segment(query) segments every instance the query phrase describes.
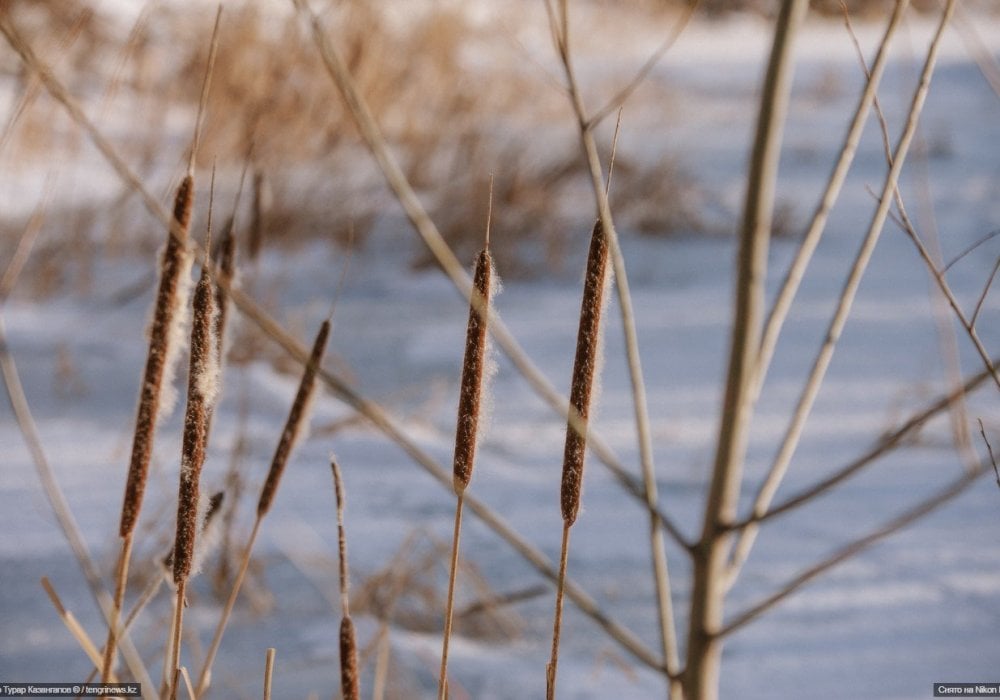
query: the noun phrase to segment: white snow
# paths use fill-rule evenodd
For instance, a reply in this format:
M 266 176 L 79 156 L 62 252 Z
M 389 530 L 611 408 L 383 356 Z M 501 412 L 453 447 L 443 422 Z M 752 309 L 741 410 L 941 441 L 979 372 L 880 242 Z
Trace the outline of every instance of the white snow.
M 927 698 L 934 680 L 1000 681 L 1000 488 L 984 477 L 958 500 L 809 585 L 728 641 L 722 671 L 723 698 Z M 336 521 L 328 454 L 337 451 L 347 494 L 346 526 L 355 597 L 415 531 L 443 541 L 451 536 L 454 496 L 325 389 L 316 395 L 310 437 L 297 446 L 261 534 L 250 579 L 214 668 L 219 697 L 258 696 L 266 647 L 278 647 L 274 697 L 326 696 L 337 686 Z M 46 451 L 90 548 L 110 580 L 137 388 L 145 352 L 142 332 L 153 289 L 119 306 L 110 300 L 156 266 L 151 255 L 98 258 L 91 291 L 37 300 L 19 288 L 3 310 L 6 330 Z M 654 437 L 661 505 L 691 538 L 698 531 L 722 396 L 735 252 L 731 238 L 718 236 L 639 237 L 626 231 L 622 243 L 632 285 Z M 415 246 L 393 244 L 413 235 L 400 224 L 357 252 L 337 309 L 326 364 L 392 413 L 408 437 L 447 468 L 450 463 L 468 305 L 435 273 L 402 273 Z M 933 286 L 911 243 L 890 223 L 884 233 L 779 500 L 825 477 L 947 388 L 931 302 Z M 768 45 L 762 20 L 741 17 L 691 26 L 649 79 L 675 97 L 667 105 L 640 95 L 627 112 L 621 150 L 640 158 L 680 157 L 731 222 L 739 208 L 757 85 Z M 95 641 L 104 637 L 92 599 L 49 509 L 9 406 L 2 402 L 0 417 L 0 680 L 83 679 L 90 669 L 37 583 L 46 574 Z M 945 261 L 1000 225 L 1000 106 L 954 30 L 948 36 L 920 129 L 926 155 L 912 154 L 902 192 L 926 231 L 932 205 Z M 726 608 L 730 616 L 761 600 L 802 570 L 960 474 L 947 419 L 938 417 L 910 443 L 816 503 L 768 523 Z M 873 121 L 790 318 L 752 426 L 743 507 L 771 462 L 874 204 L 865 187 L 880 188 L 886 166 Z M 500 354 L 489 433 L 482 440 L 469 493 L 481 499 L 551 560 L 557 559 L 561 526 L 557 496 L 565 426 Z M 646 516 L 591 454 L 587 460 L 582 512 L 573 532 L 568 574 L 652 650 L 658 646 Z M 861 85 L 853 49 L 841 23 L 812 21 L 803 37 L 778 190 L 798 229 L 812 211 Z M 245 489 L 231 549 L 242 549 L 256 499 L 299 378 L 264 359 L 225 370 L 202 482 L 208 494 L 221 487 L 240 437 L 247 450 L 238 467 Z M 456 698 L 538 698 L 543 692 L 554 592 L 547 592 L 503 611 L 521 636 L 500 640 L 459 633 L 450 653 Z M 541 369 L 563 391 L 568 391 L 579 306 L 579 275 L 524 281 L 497 269 L 506 286 L 494 307 Z M 568 602 L 560 665 L 560 698 L 663 698 L 663 684 Z M 286 325 L 312 329 L 323 319 L 336 288 L 342 253 L 319 240 L 292 251 L 266 250 L 257 274 L 243 269 L 243 290 L 268 290 L 267 308 Z M 619 310 L 613 301 L 607 310 L 601 402 L 593 426 L 637 477 L 638 455 Z M 180 419 L 175 414 L 159 428 L 134 570 L 169 546 L 180 451 Z M 496 594 L 517 591 L 545 581 L 467 510 L 461 552 Z M 390 631 L 396 697 L 431 697 L 436 685 L 440 630 L 399 624 Z M 898 133 L 932 23 L 923 18 L 908 21 L 880 92 L 893 135 Z M 581 38 L 581 74 L 628 77 L 663 36 L 647 26 L 632 36 L 601 36 L 621 51 L 595 58 Z M 43 189 L 45 167 L 11 161 L 2 153 L 0 208 L 11 216 L 31 211 Z M 947 279 L 969 314 L 1000 252 L 997 237 L 951 268 Z M 208 583 L 217 564 L 211 555 L 191 592 L 186 624 L 207 645 L 222 605 Z M 967 421 L 980 456 L 979 417 L 1000 452 L 997 388 L 988 382 L 969 399 Z M 139 648 L 158 668 L 169 601 L 160 596 L 133 632 Z M 65 164 L 88 191 L 114 196 L 120 187 L 87 147 Z M 668 548 L 680 637 L 686 626 L 691 562 L 672 543 Z M 993 290 L 981 313 L 977 329 L 988 350 L 1000 348 L 1000 291 Z M 794 239 L 773 242 L 767 296 L 771 300 L 794 249 Z M 1000 22 L 987 16 L 975 19 L 995 58 L 1000 56 Z M 355 616 L 363 649 L 379 633 L 379 620 L 362 611 Z M 567 269 L 582 268 L 590 230 L 569 243 Z M 963 373 L 979 372 L 983 364 L 959 329 Z M 458 609 L 483 595 L 464 572 L 459 581 Z M 445 553 L 426 575 L 444 602 Z M 860 43 L 870 53 L 882 27 L 858 23 Z M 441 615 L 412 592 L 399 606 Z M 64 392 L 66 370 L 83 382 L 79 392 Z M 371 690 L 373 657 L 361 678 L 365 695 Z M 474 2 L 477 21 L 487 22 L 489 4 Z M 128 14 L 131 3 L 106 0 L 105 7 Z M 167 183 L 172 162 L 152 178 Z

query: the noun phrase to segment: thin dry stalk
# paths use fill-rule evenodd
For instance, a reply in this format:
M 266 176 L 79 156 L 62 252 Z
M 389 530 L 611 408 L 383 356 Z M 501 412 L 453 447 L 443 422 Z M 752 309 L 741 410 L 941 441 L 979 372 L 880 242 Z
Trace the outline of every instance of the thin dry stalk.
M 986 434 L 985 428 L 982 419 L 978 419 L 978 423 L 980 428 L 980 433 L 987 448 L 990 463 L 993 469 L 998 487 L 1000 487 L 1000 469 L 998 466 L 996 458 L 994 454 L 992 446 Z
M 458 410 L 453 469 L 454 488 L 457 495 L 442 648 L 442 656 L 439 678 L 438 699 L 446 700 L 448 650 L 452 629 L 464 492 L 470 483 L 474 467 L 487 352 L 487 334 L 493 266 L 488 248 L 489 220 L 487 226 L 487 246 L 478 254 L 474 275 L 474 294 L 469 313 Z
M 893 154 L 892 165 L 886 177 L 879 204 L 841 292 L 822 345 L 818 353 L 776 457 L 754 500 L 753 513 L 759 515 L 766 512 L 789 466 L 845 325 L 858 289 L 882 232 L 903 165 L 905 161 L 930 84 L 935 65 L 941 38 L 954 9 L 954 0 L 949 0 L 929 49 L 918 86 L 912 100 L 906 124 Z M 733 552 L 726 576 L 727 583 L 731 585 L 747 558 L 757 535 L 758 528 L 752 525 L 743 530 Z M 992 370 L 992 362 L 982 349 L 987 366 Z M 1000 382 L 994 370 L 993 377 L 1000 387 Z
M 291 0 L 309 21 L 315 43 L 328 73 L 341 94 L 378 166 L 413 227 L 430 251 L 440 267 L 468 303 L 472 297 L 472 282 L 462 266 L 427 213 L 390 151 L 380 130 L 350 71 L 325 34 L 318 18 L 309 9 L 303 0 Z M 536 393 L 561 417 L 571 422 L 579 429 L 583 427 L 578 418 L 569 408 L 568 402 L 528 356 L 498 315 L 494 313 L 490 328 L 493 338 Z M 588 446 L 627 492 L 643 504 L 665 529 L 672 539 L 689 553 L 692 547 L 675 523 L 659 509 L 649 505 L 643 484 L 631 475 L 604 440 L 592 430 L 588 436 Z
M 889 46 L 904 16 L 910 0 L 898 0 L 878 48 L 876 56 L 835 165 L 806 232 L 790 265 L 764 327 L 756 369 L 758 395 L 763 385 L 783 326 L 812 257 L 825 229 L 829 214 L 837 200 L 855 155 L 889 57 Z
M 101 666 L 103 657 L 86 632 L 72 613 L 66 609 L 48 578 L 44 576 L 41 579 L 41 584 L 66 627 L 77 641 L 81 648 L 98 670 Z
M 343 485 L 340 470 L 336 460 L 330 459 L 335 488 L 338 537 L 339 585 L 342 615 L 339 637 L 340 650 L 341 684 L 343 700 L 360 700 L 360 679 L 356 635 L 349 608 L 349 573 L 344 518 L 345 502 Z
M 559 649 L 561 638 L 561 628 L 569 545 L 570 531 L 570 524 L 564 521 L 563 527 L 556 599 L 552 642 L 549 662 L 546 667 L 546 700 L 555 700 L 557 674 Z
M 210 682 L 211 668 L 249 566 L 250 557 L 261 523 L 271 506 L 284 470 L 292 451 L 308 420 L 309 411 L 317 377 L 329 337 L 331 322 L 327 318 L 322 324 L 317 335 L 281 436 L 267 477 L 261 491 L 254 525 L 242 558 L 241 564 L 209 649 L 196 686 L 196 696 L 201 697 L 207 689 Z M 231 287 L 229 293 L 234 294 Z
M 273 672 L 276 650 L 275 648 L 268 648 L 266 652 L 263 699 L 266 700 L 271 700 Z
M 935 322 L 937 326 L 942 358 L 949 381 L 956 387 L 961 385 L 961 367 L 957 335 L 948 317 L 948 311 L 941 296 L 931 295 Z M 967 470 L 974 471 L 978 463 L 978 457 L 973 448 L 968 428 L 968 416 L 964 398 L 961 397 L 950 406 L 949 416 L 952 428 L 953 440 L 956 450 L 965 462 Z M 933 224 L 933 209 L 930 205 L 930 186 L 926 152 L 922 152 L 921 180 L 928 205 L 928 219 L 931 223 L 932 240 L 936 246 L 936 260 L 942 259 L 937 231 Z M 916 230 L 909 218 L 902 197 L 901 189 L 897 187 L 893 193 L 900 216 L 890 215 L 909 235 L 916 237 Z M 870 81 L 871 74 L 852 24 L 846 5 L 841 2 L 846 26 L 862 69 Z M 892 159 L 889 128 L 877 96 L 873 103 L 882 136 L 885 156 L 890 166 Z M 970 325 L 975 325 L 974 317 Z
M 685 696 L 699 700 L 714 700 L 718 694 L 721 645 L 715 634 L 722 622 L 725 591 L 723 578 L 728 548 L 725 526 L 734 516 L 739 494 L 756 386 L 755 366 L 758 359 L 764 308 L 764 287 L 781 141 L 789 99 L 793 66 L 792 49 L 795 36 L 808 8 L 807 0 L 784 0 L 777 20 L 772 49 L 763 87 L 754 145 L 750 163 L 738 256 L 738 273 L 726 389 L 715 459 L 705 508 L 702 534 L 696 551 L 688 630 L 688 658 L 683 680 Z
M 170 700 L 176 700 L 180 670 L 180 654 L 183 624 L 183 613 L 186 602 L 186 579 L 182 579 L 177 585 L 176 596 L 174 603 L 172 623 L 168 634 L 168 652 L 167 663 L 164 670 L 169 683 L 165 694 L 169 696 Z
M 70 117 L 88 136 L 128 188 L 139 196 L 148 212 L 171 231 L 171 235 L 180 236 L 178 225 L 103 134 L 81 109 L 77 101 L 11 25 L 0 15 L 0 31 L 28 67 L 39 75 L 51 96 L 64 107 Z M 453 489 L 453 475 L 438 464 L 431 456 L 404 433 L 395 419 L 379 404 L 360 395 L 341 377 L 325 368 L 320 368 L 318 375 L 333 392 L 405 452 L 418 465 L 444 486 Z M 614 640 L 645 666 L 663 672 L 665 667 L 634 634 L 609 617 L 584 590 L 567 578 L 565 595 Z M 557 571 L 540 551 L 531 545 L 485 504 L 468 495 L 466 503 L 480 519 L 543 576 L 554 582 L 557 578 Z M 237 288 L 229 287 L 227 291 L 238 309 L 267 336 L 292 358 L 304 366 L 308 362 L 309 352 L 249 296 Z M 641 484 L 631 477 L 603 442 L 593 432 L 587 440 L 595 454 L 604 462 L 627 491 L 637 498 L 644 498 Z M 566 405 L 544 377 L 535 369 L 529 380 L 553 408 L 566 412 Z M 651 509 L 651 513 L 683 548 L 690 553 L 691 547 L 675 524 L 659 510 Z M 525 356 L 512 350 L 517 347 L 509 333 L 495 317 L 493 328 L 494 338 L 503 338 L 504 348 L 512 358 Z M 522 372 L 533 365 L 517 364 Z M 235 599 L 227 602 L 230 614 Z
M 560 501 L 564 524 L 551 657 L 547 671 L 547 697 L 551 700 L 555 694 L 564 584 L 568 554 L 569 530 L 575 522 L 579 512 L 584 471 L 587 429 L 601 340 L 601 322 L 608 271 L 608 240 L 602 223 L 599 219 L 593 227 L 586 269 L 570 395 L 571 406 L 579 416 L 583 425 L 582 431 L 571 424 L 567 425 L 563 462 Z

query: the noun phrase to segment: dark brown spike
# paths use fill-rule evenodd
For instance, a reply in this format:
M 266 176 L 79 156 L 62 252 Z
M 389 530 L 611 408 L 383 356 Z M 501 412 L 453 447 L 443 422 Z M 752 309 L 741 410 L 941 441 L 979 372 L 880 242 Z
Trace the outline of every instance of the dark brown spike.
M 485 248 L 478 256 L 474 276 L 474 298 L 470 306 L 459 401 L 454 458 L 453 482 L 456 492 L 462 492 L 468 486 L 473 472 L 477 438 L 487 341 L 488 317 L 492 277 L 492 258 Z
M 593 230 L 587 264 L 570 398 L 571 408 L 579 415 L 582 432 L 577 430 L 570 421 L 567 428 L 561 487 L 561 505 L 563 520 L 568 526 L 574 523 L 579 512 L 586 446 L 586 434 L 600 339 L 600 326 L 608 258 L 608 240 L 602 225 L 598 220 Z
M 297 393 L 291 408 L 258 503 L 258 517 L 262 517 L 269 510 L 286 464 L 302 427 L 308 419 L 309 401 L 314 391 L 317 372 L 323 357 L 329 336 L 331 324 L 329 320 L 325 320 L 321 326 L 315 340 L 312 352 L 304 370 Z
M 182 456 L 178 499 L 177 526 L 173 562 L 173 574 L 175 585 L 187 579 L 190 574 L 194 553 L 198 517 L 200 473 L 204 462 L 207 439 L 207 423 L 211 408 L 211 396 L 207 396 L 203 376 L 215 362 L 212 337 L 214 297 L 212 286 L 207 269 L 203 268 L 194 296 L 194 316 L 192 326 L 187 403 L 184 422 Z
M 360 685 L 355 628 L 350 616 L 346 616 L 341 620 L 340 631 L 340 640 L 341 683 L 343 700 L 360 700 Z
M 186 268 L 184 262 L 186 238 L 191 219 L 194 195 L 193 177 L 189 174 L 182 181 L 176 193 L 174 208 L 174 219 L 177 224 L 177 236 L 169 234 L 162 258 L 160 279 L 150 334 L 149 348 L 143 377 L 130 462 L 121 516 L 119 534 L 123 539 L 133 532 L 141 508 L 154 439 L 170 333 L 182 273 Z

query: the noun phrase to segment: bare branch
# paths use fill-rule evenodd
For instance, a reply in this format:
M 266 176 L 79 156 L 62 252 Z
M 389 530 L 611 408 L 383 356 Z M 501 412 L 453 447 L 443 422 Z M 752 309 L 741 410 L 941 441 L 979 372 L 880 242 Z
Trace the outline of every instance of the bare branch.
M 982 384 L 991 376 L 989 372 L 984 370 L 968 380 L 963 386 L 938 399 L 920 411 L 914 414 L 901 426 L 890 434 L 886 435 L 870 450 L 816 484 L 804 489 L 769 509 L 763 515 L 754 515 L 733 525 L 733 529 L 742 529 L 752 524 L 764 522 L 801 506 L 824 494 L 836 486 L 857 474 L 883 456 L 900 446 L 906 438 L 917 431 L 936 415 L 948 409 L 950 405 Z
M 879 541 L 914 523 L 960 495 L 989 469 L 984 462 L 976 472 L 961 475 L 930 497 L 920 502 L 869 534 L 844 546 L 827 558 L 802 572 L 769 597 L 736 616 L 719 631 L 718 636 L 724 637 L 745 626 L 772 608 L 806 584 L 836 566 L 864 551 Z

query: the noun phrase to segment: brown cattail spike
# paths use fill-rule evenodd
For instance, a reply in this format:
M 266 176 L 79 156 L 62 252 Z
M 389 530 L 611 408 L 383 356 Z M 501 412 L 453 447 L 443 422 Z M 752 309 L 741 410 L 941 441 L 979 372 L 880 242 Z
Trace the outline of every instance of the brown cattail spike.
M 570 423 L 567 428 L 561 488 L 561 507 L 564 521 L 568 526 L 574 523 L 579 512 L 586 442 L 586 430 L 589 413 L 600 340 L 600 324 L 607 271 L 608 251 L 608 240 L 602 225 L 598 220 L 593 230 L 587 264 L 570 398 L 571 406 L 581 420 L 580 432 Z
M 235 221 L 231 218 L 225 227 L 223 235 L 219 243 L 216 258 L 219 262 L 219 269 L 218 273 L 220 280 L 230 286 L 234 283 L 236 258 L 236 241 L 234 233 Z M 217 310 L 215 335 L 218 342 L 217 353 L 221 363 L 224 346 L 225 330 L 229 307 L 228 296 L 221 284 L 216 286 L 216 306 Z
M 177 529 L 173 561 L 173 581 L 178 584 L 190 575 L 197 528 L 200 473 L 204 462 L 207 438 L 207 424 L 215 391 L 215 379 L 216 356 L 213 339 L 214 323 L 214 293 L 206 268 L 202 272 L 194 297 L 194 315 L 192 327 L 187 405 L 184 422 L 182 460 L 178 500 Z
M 473 472 L 486 353 L 488 317 L 492 276 L 492 258 L 485 248 L 478 256 L 474 276 L 474 291 L 469 314 L 458 411 L 453 479 L 456 492 L 462 492 L 468 486 Z
M 141 507 L 152 449 L 165 367 L 168 362 L 171 328 L 177 308 L 179 289 L 184 282 L 181 278 L 187 270 L 187 254 L 185 246 L 193 206 L 194 190 L 193 178 L 189 173 L 182 181 L 177 191 L 174 207 L 174 217 L 177 227 L 168 237 L 161 264 L 161 274 L 150 333 L 150 343 L 143 378 L 130 463 L 121 515 L 119 535 L 124 539 L 133 532 Z
M 258 518 L 262 517 L 269 510 L 285 466 L 303 426 L 308 419 L 308 411 L 311 397 L 314 391 L 316 376 L 324 354 L 330 331 L 331 323 L 328 319 L 323 322 L 315 340 L 311 355 L 306 365 L 297 393 L 290 411 L 258 503 Z
M 342 695 L 344 700 L 360 700 L 360 689 L 357 647 L 355 629 L 350 616 L 345 616 L 342 620 L 340 627 L 340 651 Z
M 331 459 L 331 466 L 334 480 L 338 534 L 338 558 L 340 575 L 339 579 L 342 613 L 343 617 L 349 617 L 349 572 L 347 556 L 346 536 L 344 525 L 345 498 L 340 470 L 336 460 Z

